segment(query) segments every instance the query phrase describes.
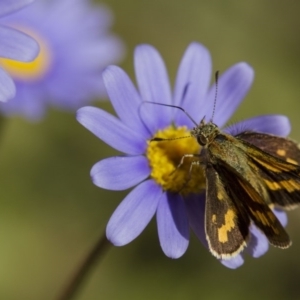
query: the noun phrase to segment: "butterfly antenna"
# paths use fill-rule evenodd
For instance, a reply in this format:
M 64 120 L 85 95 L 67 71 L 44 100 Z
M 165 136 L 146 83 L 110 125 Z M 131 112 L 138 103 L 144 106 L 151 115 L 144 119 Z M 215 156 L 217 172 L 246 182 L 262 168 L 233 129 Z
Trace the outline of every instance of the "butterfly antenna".
M 218 93 L 218 85 L 219 71 L 216 71 L 215 76 L 216 87 L 215 91 L 215 95 L 213 109 L 211 120 L 212 123 L 213 121 L 213 120 L 215 112 L 217 99 Z
M 166 141 L 175 140 L 187 138 L 193 137 L 190 135 L 188 136 L 184 136 L 173 138 L 166 138 L 168 139 L 156 137 L 151 139 L 150 141 Z
M 188 89 L 190 85 L 190 83 L 187 83 L 184 88 L 181 99 L 182 103 L 185 98 L 187 94 Z
M 185 111 L 182 107 L 174 105 L 161 103 L 157 102 L 149 101 L 144 101 L 141 103 L 146 103 L 158 105 L 163 106 L 175 108 L 180 110 L 184 112 L 187 117 L 197 126 L 198 126 L 197 122 Z

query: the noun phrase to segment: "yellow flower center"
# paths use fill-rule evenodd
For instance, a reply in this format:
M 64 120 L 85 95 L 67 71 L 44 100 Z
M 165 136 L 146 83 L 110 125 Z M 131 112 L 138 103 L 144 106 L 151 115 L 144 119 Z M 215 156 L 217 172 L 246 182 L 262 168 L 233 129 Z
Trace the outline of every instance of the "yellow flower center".
M 201 166 L 197 164 L 195 164 L 191 167 L 192 162 L 200 160 L 197 156 L 184 158 L 182 166 L 180 163 L 185 154 L 199 154 L 201 146 L 197 143 L 196 139 L 192 137 L 182 138 L 181 137 L 191 136 L 189 130 L 185 127 L 177 127 L 171 126 L 159 131 L 155 134 L 155 138 L 170 139 L 163 141 L 149 141 L 146 155 L 149 161 L 151 169 L 151 176 L 164 190 L 183 194 L 198 193 L 202 191 L 205 187 L 205 179 L 203 170 Z M 181 138 L 177 139 L 173 140 L 175 138 Z
M 49 47 L 42 37 L 35 32 L 31 32 L 33 31 L 19 26 L 13 26 L 18 29 L 34 38 L 39 44 L 40 48 L 40 51 L 36 59 L 30 62 L 22 62 L 9 59 L 5 58 L 0 58 L 0 65 L 15 79 L 30 81 L 35 81 L 41 78 L 45 75 L 49 68 L 51 62 L 51 58 L 50 51 Z

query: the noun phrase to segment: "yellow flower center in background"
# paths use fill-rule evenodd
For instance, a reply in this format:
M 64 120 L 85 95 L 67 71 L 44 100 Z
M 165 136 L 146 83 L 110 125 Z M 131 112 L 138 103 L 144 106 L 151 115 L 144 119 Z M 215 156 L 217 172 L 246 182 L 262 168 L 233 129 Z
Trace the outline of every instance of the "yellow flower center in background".
M 14 26 L 14 28 L 18 29 L 32 37 L 37 41 L 40 47 L 40 51 L 36 59 L 30 62 L 22 62 L 9 59 L 5 58 L 0 58 L 0 64 L 14 79 L 18 79 L 28 81 L 34 81 L 43 78 L 49 68 L 51 61 L 50 50 L 47 44 L 38 34 L 27 29 L 19 26 Z
M 200 165 L 193 165 L 191 172 L 191 162 L 199 160 L 197 157 L 185 158 L 182 166 L 178 167 L 182 158 L 186 154 L 199 154 L 200 150 L 200 146 L 194 137 L 184 138 L 174 140 L 158 141 L 149 141 L 146 155 L 149 161 L 151 169 L 151 177 L 166 191 L 177 192 L 182 194 L 197 193 L 201 192 L 205 187 L 205 179 L 203 170 Z M 163 130 L 158 131 L 155 136 L 156 138 L 171 139 L 190 136 L 189 130 L 185 127 L 180 127 L 176 128 L 171 126 Z

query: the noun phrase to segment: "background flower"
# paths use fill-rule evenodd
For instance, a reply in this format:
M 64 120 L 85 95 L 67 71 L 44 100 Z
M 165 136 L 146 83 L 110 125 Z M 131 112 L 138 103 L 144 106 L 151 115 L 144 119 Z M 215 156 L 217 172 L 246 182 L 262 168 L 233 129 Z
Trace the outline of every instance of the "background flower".
M 105 95 L 101 77 L 102 70 L 108 64 L 119 61 L 123 53 L 123 46 L 120 40 L 109 32 L 112 21 L 112 14 L 106 6 L 96 6 L 85 0 L 55 0 L 51 1 L 37 0 L 34 4 L 15 14 L 4 18 L 5 23 L 25 31 L 34 37 L 39 42 L 41 50 L 39 56 L 32 64 L 22 64 L 6 60 L 0 62 L 7 70 L 15 80 L 17 87 L 17 94 L 8 105 L 0 105 L 0 110 L 7 115 L 19 114 L 31 119 L 37 119 L 44 115 L 47 106 L 54 105 L 63 109 L 76 109 L 94 99 Z
M 39 47 L 35 40 L 26 34 L 7 26 L 4 26 L 2 23 L 4 17 L 15 12 L 34 0 L 11 0 L 6 1 L 2 0 L 0 4 L 0 57 L 9 58 L 14 60 L 27 62 L 33 60 L 38 53 Z M 10 76 L 0 67 L 0 101 L 4 102 L 5 101 L 11 98 L 15 95 L 15 86 Z
M 119 119 L 115 118 L 99 108 L 87 107 L 79 109 L 77 116 L 78 121 L 106 143 L 127 155 L 109 158 L 96 163 L 90 172 L 96 186 L 113 190 L 122 190 L 136 186 L 119 205 L 108 222 L 107 229 L 107 237 L 115 245 L 120 246 L 129 243 L 141 233 L 156 213 L 160 244 L 165 254 L 173 259 L 183 255 L 188 247 L 190 226 L 202 242 L 207 246 L 204 236 L 204 197 L 205 180 L 201 174 L 193 173 L 187 187 L 181 190 L 180 186 L 185 186 L 189 170 L 189 164 L 185 175 L 178 181 L 169 175 L 175 170 L 176 164 L 170 171 L 167 160 L 179 162 L 183 154 L 198 153 L 199 149 L 191 151 L 194 140 L 188 139 L 180 139 L 175 142 L 164 142 L 166 150 L 153 158 L 152 143 L 146 143 L 150 138 L 162 133 L 168 133 L 172 123 L 177 129 L 184 125 L 191 129 L 194 125 L 182 111 L 156 105 L 141 105 L 141 101 L 148 101 L 182 106 L 199 124 L 204 115 L 209 120 L 213 113 L 216 86 L 209 87 L 211 72 L 211 59 L 208 50 L 198 43 L 192 43 L 185 52 L 178 71 L 173 97 L 171 93 L 167 72 L 160 54 L 152 47 L 147 45 L 138 46 L 135 52 L 135 69 L 139 94 L 125 73 L 119 67 L 108 67 L 104 72 L 104 80 L 107 90 Z M 252 83 L 254 74 L 252 69 L 247 63 L 238 63 L 223 73 L 218 82 L 218 96 L 213 121 L 222 128 L 246 95 Z M 286 136 L 291 129 L 287 117 L 276 115 L 255 117 L 241 122 L 234 127 L 228 128 L 228 132 L 233 131 L 237 134 L 239 128 L 253 129 L 263 132 Z M 251 231 L 251 241 L 246 249 L 253 257 L 259 257 L 268 250 L 268 239 L 253 225 Z M 243 264 L 243 256 L 240 254 L 233 259 L 221 261 L 228 267 L 235 268 Z M 163 182 L 167 180 L 172 182 L 165 186 Z M 156 166 L 156 160 L 164 162 Z M 193 188 L 193 176 L 197 178 Z M 174 137 L 187 135 L 180 133 Z

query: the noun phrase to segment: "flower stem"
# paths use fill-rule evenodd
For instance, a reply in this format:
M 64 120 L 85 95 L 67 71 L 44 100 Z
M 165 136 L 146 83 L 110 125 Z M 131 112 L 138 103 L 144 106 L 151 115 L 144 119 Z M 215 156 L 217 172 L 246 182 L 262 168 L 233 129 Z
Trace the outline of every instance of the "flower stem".
M 3 133 L 6 128 L 5 127 L 7 124 L 6 120 L 7 118 L 1 115 L 0 116 L 0 130 L 1 140 L 3 137 Z
M 107 250 L 109 245 L 111 245 L 104 234 L 103 234 L 88 254 L 75 272 L 66 286 L 63 290 L 61 294 L 58 298 L 58 300 L 69 300 L 74 299 L 77 293 L 80 289 L 84 282 L 88 274 L 91 270 L 97 260 L 104 255 L 106 250 Z

